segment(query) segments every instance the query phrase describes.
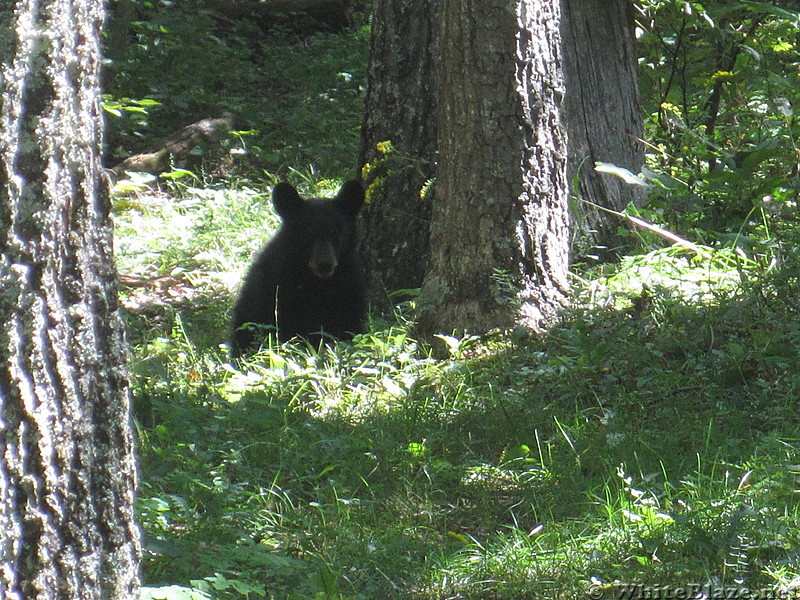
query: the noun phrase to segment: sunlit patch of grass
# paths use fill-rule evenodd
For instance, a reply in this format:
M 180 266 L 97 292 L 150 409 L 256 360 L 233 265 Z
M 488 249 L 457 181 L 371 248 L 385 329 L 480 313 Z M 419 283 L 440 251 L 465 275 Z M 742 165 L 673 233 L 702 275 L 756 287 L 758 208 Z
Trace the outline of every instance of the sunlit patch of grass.
M 600 274 L 578 287 L 580 299 L 592 305 L 628 308 L 635 304 L 633 299 L 645 296 L 661 296 L 683 304 L 704 304 L 713 303 L 740 290 L 743 283 L 757 275 L 758 264 L 735 250 L 700 247 L 702 254 L 679 246 L 671 246 L 641 254 L 624 257 L 619 264 L 605 266 Z
M 238 189 L 211 189 L 187 187 L 170 194 L 141 194 L 135 204 L 115 213 L 115 225 L 117 233 L 116 251 L 119 271 L 123 275 L 156 276 L 188 273 L 193 280 L 202 280 L 202 276 L 212 277 L 223 283 L 229 283 L 231 274 L 243 271 L 253 254 L 277 227 L 278 221 L 271 207 L 268 190 L 245 187 Z

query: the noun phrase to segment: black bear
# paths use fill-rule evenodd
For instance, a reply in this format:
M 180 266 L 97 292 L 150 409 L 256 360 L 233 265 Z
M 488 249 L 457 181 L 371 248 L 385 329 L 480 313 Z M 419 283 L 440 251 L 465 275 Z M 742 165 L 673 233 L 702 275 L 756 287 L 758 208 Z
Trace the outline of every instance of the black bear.
M 303 336 L 316 346 L 325 334 L 341 339 L 362 330 L 366 310 L 365 291 L 365 277 L 356 246 L 356 218 L 364 202 L 364 191 L 360 181 L 345 182 L 336 197 L 330 199 L 316 198 L 304 200 L 289 183 L 280 183 L 273 189 L 273 205 L 283 224 L 256 258 L 245 278 L 233 313 L 231 345 L 231 354 L 235 357 L 264 340 L 271 329 L 281 342 L 296 336 Z

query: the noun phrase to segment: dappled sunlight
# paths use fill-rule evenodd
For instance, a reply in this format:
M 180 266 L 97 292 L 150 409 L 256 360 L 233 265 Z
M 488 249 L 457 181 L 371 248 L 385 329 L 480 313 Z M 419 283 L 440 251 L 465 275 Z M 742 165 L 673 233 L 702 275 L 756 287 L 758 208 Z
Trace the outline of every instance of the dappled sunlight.
M 114 143 L 135 147 L 213 105 L 229 103 L 251 120 L 227 172 L 174 171 L 160 178 L 132 176 L 116 182 L 116 251 L 129 340 L 141 463 L 139 518 L 145 531 L 144 576 L 151 599 L 329 598 L 500 599 L 618 597 L 626 584 L 789 590 L 797 589 L 800 512 L 797 491 L 800 439 L 796 399 L 800 396 L 796 190 L 792 79 L 775 67 L 786 57 L 796 64 L 795 21 L 782 7 L 759 13 L 765 31 L 749 41 L 732 73 L 714 73 L 714 47 L 724 10 L 679 2 L 637 4 L 647 160 L 642 176 L 630 175 L 650 192 L 646 204 L 618 213 L 620 249 L 588 248 L 573 269 L 572 296 L 556 324 L 540 336 L 522 327 L 476 335 L 441 334 L 430 344 L 417 338 L 413 323 L 419 290 L 402 290 L 402 305 L 390 289 L 374 303 L 367 331 L 346 342 L 265 339 L 259 351 L 238 360 L 229 359 L 230 311 L 247 264 L 280 224 L 268 199 L 277 181 L 289 181 L 305 196 L 332 196 L 353 173 L 361 119 L 368 31 L 363 24 L 339 35 L 298 36 L 281 30 L 250 45 L 251 23 L 220 22 L 230 32 L 197 37 L 167 12 L 174 35 L 150 22 L 140 25 L 133 60 L 152 50 L 158 63 L 183 65 L 182 40 L 191 39 L 190 58 L 208 43 L 232 87 L 219 84 L 218 64 L 204 63 L 170 81 L 161 105 L 146 105 L 147 119 L 113 123 Z M 382 158 L 371 165 L 398 171 L 419 169 L 420 157 L 404 154 L 401 138 L 381 143 Z M 734 81 L 712 133 L 703 122 L 708 90 L 719 81 Z M 498 303 L 515 300 L 514 275 L 498 268 L 492 277 Z M 436 178 L 425 172 L 423 194 L 437 194 Z M 162 74 L 132 64 L 146 82 Z M 215 30 L 205 14 L 197 31 Z M 616 253 L 618 262 L 590 262 Z
M 576 286 L 579 298 L 590 305 L 607 306 L 623 309 L 631 308 L 635 299 L 644 296 L 664 296 L 687 304 L 704 305 L 718 302 L 739 292 L 750 277 L 758 277 L 759 264 L 732 250 L 717 250 L 707 246 L 703 255 L 680 247 L 669 247 L 651 251 L 646 254 L 624 257 L 619 263 L 582 286 Z

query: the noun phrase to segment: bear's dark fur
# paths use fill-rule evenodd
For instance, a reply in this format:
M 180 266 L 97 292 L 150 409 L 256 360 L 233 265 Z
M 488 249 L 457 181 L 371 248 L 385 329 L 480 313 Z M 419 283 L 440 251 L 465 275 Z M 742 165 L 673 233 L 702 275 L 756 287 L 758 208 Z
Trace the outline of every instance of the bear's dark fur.
M 365 293 L 365 277 L 356 246 L 356 217 L 364 202 L 364 190 L 359 181 L 349 181 L 344 184 L 336 197 L 331 199 L 315 198 L 304 200 L 289 183 L 280 183 L 273 189 L 273 204 L 283 223 L 252 264 L 244 280 L 233 314 L 231 344 L 231 353 L 234 357 L 264 341 L 271 330 L 280 342 L 301 335 L 317 346 L 323 334 L 343 339 L 362 330 L 366 310 Z

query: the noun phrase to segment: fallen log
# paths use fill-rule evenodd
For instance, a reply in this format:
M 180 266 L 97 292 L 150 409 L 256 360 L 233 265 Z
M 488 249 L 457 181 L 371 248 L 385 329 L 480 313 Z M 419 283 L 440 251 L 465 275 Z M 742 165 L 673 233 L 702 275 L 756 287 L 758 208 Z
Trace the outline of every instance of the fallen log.
M 157 175 L 174 167 L 191 169 L 197 166 L 198 161 L 215 149 L 221 149 L 225 140 L 230 139 L 230 133 L 234 128 L 234 115 L 227 114 L 219 118 L 207 118 L 191 124 L 172 134 L 154 146 L 142 153 L 128 157 L 111 169 L 113 178 L 117 179 L 128 171 L 149 173 Z
M 268 29 L 271 24 L 286 24 L 284 20 L 286 16 L 304 14 L 328 24 L 330 28 L 334 29 L 345 26 L 353 10 L 358 4 L 358 0 L 198 0 L 193 0 L 199 6 L 214 10 L 232 20 L 248 18 Z M 270 23 L 274 21 L 279 23 Z

